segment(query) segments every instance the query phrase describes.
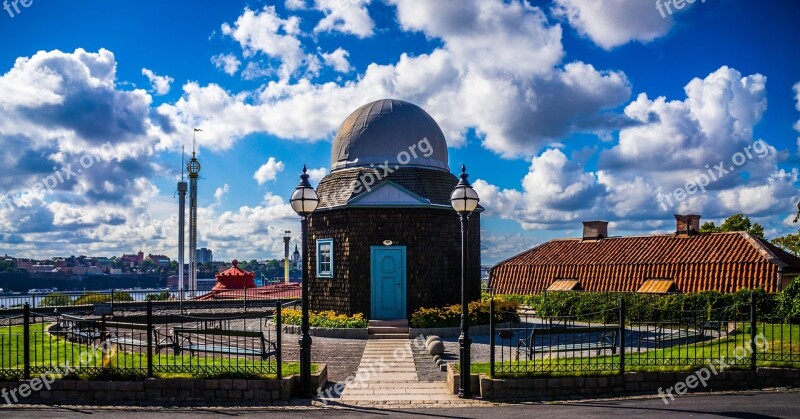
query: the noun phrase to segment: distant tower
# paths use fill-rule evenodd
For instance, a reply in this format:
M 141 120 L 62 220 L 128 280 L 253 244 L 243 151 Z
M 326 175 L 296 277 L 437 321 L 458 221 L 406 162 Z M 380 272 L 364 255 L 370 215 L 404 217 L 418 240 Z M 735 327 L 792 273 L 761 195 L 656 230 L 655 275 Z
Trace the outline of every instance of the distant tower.
M 194 142 L 196 139 L 196 132 L 201 131 L 200 129 L 194 128 L 193 153 L 190 161 L 187 165 L 187 170 L 190 180 L 190 224 L 189 229 L 190 263 L 189 267 L 190 281 L 189 285 L 192 292 L 196 291 L 197 287 L 197 198 L 197 186 L 199 174 L 201 167 L 196 157 L 196 149 Z
M 284 246 L 285 252 L 284 265 L 285 283 L 289 284 L 290 261 L 289 262 L 290 240 L 291 239 L 290 234 L 291 232 L 287 230 L 283 238 L 284 240 Z
M 184 150 L 182 146 L 181 163 L 181 170 L 182 174 L 181 181 L 177 183 L 177 188 L 179 196 L 179 215 L 178 222 L 179 226 L 178 249 L 178 278 L 179 282 L 178 287 L 179 291 L 184 291 L 184 277 L 185 235 L 185 204 L 187 188 L 187 184 L 185 181 L 183 163 Z
M 300 267 L 301 263 L 301 255 L 298 248 L 298 245 L 296 244 L 294 252 L 292 256 L 292 260 L 295 267 Z

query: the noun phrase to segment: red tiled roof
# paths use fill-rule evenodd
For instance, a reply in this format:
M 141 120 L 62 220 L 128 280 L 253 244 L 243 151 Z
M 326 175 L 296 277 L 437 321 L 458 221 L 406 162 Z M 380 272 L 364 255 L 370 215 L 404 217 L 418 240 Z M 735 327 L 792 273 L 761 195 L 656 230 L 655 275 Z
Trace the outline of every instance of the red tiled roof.
M 230 268 L 215 275 L 217 282 L 213 288 L 213 290 L 217 290 L 234 289 L 238 290 L 246 288 L 254 288 L 255 284 L 254 279 L 255 273 L 238 268 L 238 260 L 234 259 Z
M 545 290 L 557 279 L 567 278 L 577 280 L 585 291 L 637 291 L 647 279 L 672 279 L 680 292 L 695 292 L 709 290 L 734 293 L 737 289 L 761 287 L 770 292 L 776 291 L 779 286 L 778 268 L 791 272 L 800 272 L 800 259 L 763 240 L 744 232 L 696 234 L 692 236 L 668 234 L 662 235 L 606 238 L 599 240 L 565 239 L 552 240 L 497 264 L 491 269 L 489 286 L 499 292 L 539 292 Z

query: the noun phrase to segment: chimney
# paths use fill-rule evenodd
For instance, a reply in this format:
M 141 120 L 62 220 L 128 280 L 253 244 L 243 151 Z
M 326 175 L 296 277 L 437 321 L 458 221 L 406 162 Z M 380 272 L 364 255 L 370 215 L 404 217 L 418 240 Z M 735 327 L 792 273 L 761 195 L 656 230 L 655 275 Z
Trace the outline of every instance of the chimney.
M 701 215 L 691 214 L 687 214 L 683 215 L 679 214 L 674 215 L 676 222 L 676 235 L 695 235 L 699 233 L 700 227 L 700 221 Z
M 608 237 L 608 221 L 583 221 L 583 240 L 597 240 L 602 239 Z

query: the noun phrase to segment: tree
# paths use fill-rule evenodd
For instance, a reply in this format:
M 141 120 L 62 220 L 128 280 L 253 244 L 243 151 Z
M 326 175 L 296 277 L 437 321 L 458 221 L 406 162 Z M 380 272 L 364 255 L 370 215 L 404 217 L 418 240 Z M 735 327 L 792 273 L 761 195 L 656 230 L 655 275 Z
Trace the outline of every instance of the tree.
M 796 256 L 800 256 L 800 229 L 797 234 L 789 234 L 785 236 L 775 238 L 771 240 L 771 243 L 779 247 Z
M 728 217 L 718 228 L 713 221 L 705 222 L 700 228 L 701 233 L 729 232 L 740 231 L 745 231 L 755 236 L 764 239 L 764 231 L 762 226 L 757 223 L 752 223 L 749 217 L 739 213 Z

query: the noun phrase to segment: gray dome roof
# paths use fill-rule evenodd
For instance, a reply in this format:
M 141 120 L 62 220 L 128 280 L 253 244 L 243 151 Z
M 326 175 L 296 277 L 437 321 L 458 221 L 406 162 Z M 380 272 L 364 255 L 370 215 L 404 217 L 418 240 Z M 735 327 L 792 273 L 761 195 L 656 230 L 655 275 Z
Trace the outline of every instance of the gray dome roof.
M 331 160 L 331 171 L 352 167 L 368 167 L 372 164 L 379 166 L 388 161 L 392 167 L 399 166 L 427 167 L 449 171 L 447 144 L 441 129 L 431 116 L 418 106 L 401 100 L 383 99 L 362 106 L 349 115 L 340 126 L 333 142 Z

